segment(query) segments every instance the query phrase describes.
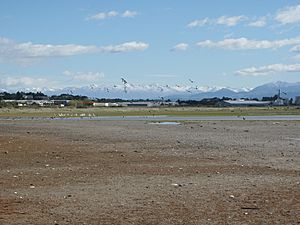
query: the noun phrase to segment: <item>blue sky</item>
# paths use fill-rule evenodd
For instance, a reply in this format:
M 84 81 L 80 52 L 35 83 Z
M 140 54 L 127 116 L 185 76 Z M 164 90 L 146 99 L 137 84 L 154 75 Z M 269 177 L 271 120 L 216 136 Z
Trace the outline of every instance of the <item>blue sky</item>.
M 129 83 L 144 85 L 150 84 L 171 85 L 190 85 L 189 78 L 200 86 L 227 86 L 235 88 L 252 87 L 265 83 L 277 81 L 298 82 L 300 73 L 300 1 L 264 1 L 260 0 L 246 1 L 229 0 L 225 1 L 201 1 L 197 0 L 185 1 L 168 0 L 162 1 L 99 1 L 78 1 L 72 0 L 32 1 L 2 0 L 0 10 L 0 88 L 57 88 L 88 85 L 109 86 L 121 84 L 121 77 L 126 78 Z

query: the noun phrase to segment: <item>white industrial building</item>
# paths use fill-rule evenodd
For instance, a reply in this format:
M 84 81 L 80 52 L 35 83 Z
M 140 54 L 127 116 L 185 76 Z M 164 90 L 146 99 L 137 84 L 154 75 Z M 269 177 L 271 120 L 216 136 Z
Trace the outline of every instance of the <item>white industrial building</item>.
M 248 100 L 239 99 L 237 100 L 225 100 L 224 102 L 230 106 L 267 106 L 271 104 L 271 102 L 269 101 L 264 101 Z

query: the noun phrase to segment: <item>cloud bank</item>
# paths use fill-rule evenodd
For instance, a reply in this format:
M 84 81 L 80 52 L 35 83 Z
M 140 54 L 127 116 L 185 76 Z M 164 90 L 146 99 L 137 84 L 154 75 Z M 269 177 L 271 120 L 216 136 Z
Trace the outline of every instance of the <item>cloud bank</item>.
M 127 10 L 122 13 L 116 12 L 118 11 L 101 12 L 95 14 L 90 16 L 86 17 L 86 20 L 103 20 L 112 18 L 116 17 L 129 18 L 133 18 L 138 15 L 138 12 L 134 11 Z
M 266 17 L 262 17 L 258 19 L 250 22 L 249 21 L 248 26 L 253 27 L 265 27 L 267 24 L 267 19 Z
M 300 3 L 299 5 L 291 6 L 284 9 L 279 10 L 275 16 L 275 20 L 284 25 L 291 24 L 299 23 L 300 21 Z
M 230 16 L 232 17 L 226 16 L 222 16 L 218 18 L 214 19 L 210 19 L 206 17 L 206 18 L 198 20 L 195 20 L 191 22 L 187 25 L 187 27 L 192 28 L 197 27 L 201 27 L 207 25 L 222 25 L 230 27 L 236 26 L 239 23 L 247 19 L 247 17 L 243 15 L 238 15 L 240 16 Z
M 63 57 L 79 55 L 85 54 L 100 53 L 121 53 L 135 51 L 141 51 L 145 50 L 149 47 L 148 43 L 132 41 L 133 42 L 127 42 L 117 45 L 102 46 L 88 45 L 84 45 L 68 44 L 62 45 L 40 44 L 36 44 L 29 42 L 22 43 L 18 43 L 12 40 L 6 38 L 0 37 L 0 62 L 7 61 L 27 62 L 31 62 L 35 60 L 52 57 Z
M 170 50 L 173 51 L 183 51 L 187 50 L 189 45 L 186 43 L 180 43 L 176 45 Z
M 197 43 L 197 46 L 204 48 L 217 48 L 231 50 L 244 50 L 263 49 L 275 49 L 291 45 L 300 44 L 300 37 L 293 38 L 287 39 L 275 40 L 271 41 L 267 40 L 253 40 L 242 37 L 243 38 L 231 39 L 225 39 L 217 42 L 210 40 L 201 41 Z
M 235 72 L 236 75 L 247 76 L 259 76 L 272 74 L 276 74 L 281 72 L 285 73 L 286 72 L 300 72 L 300 64 L 274 64 L 265 66 L 257 67 L 252 67 L 240 70 Z
M 26 76 L 22 77 L 13 77 L 9 76 L 9 77 L 0 78 L 0 82 L 1 86 L 10 87 L 27 87 L 31 88 L 34 87 L 40 87 L 44 85 L 47 83 L 47 79 L 41 78 L 34 78 Z

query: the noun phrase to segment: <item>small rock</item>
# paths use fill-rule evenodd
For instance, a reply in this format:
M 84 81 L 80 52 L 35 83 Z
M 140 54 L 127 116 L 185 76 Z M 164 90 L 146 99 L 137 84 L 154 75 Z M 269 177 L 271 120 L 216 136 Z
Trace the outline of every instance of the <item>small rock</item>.
M 172 183 L 171 185 L 175 187 L 182 187 L 182 184 Z

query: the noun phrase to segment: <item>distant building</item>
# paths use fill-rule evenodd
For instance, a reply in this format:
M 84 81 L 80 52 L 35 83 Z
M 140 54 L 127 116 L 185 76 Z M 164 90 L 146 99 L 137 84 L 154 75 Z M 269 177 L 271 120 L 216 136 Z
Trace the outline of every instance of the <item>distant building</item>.
M 22 95 L 22 97 L 26 100 L 33 100 L 33 95 L 24 95 L 26 94 Z
M 106 106 L 105 103 L 94 102 L 93 105 L 95 107 L 105 107 Z
M 173 102 L 169 102 L 151 101 L 138 101 L 136 102 L 115 102 L 117 103 L 111 102 L 106 102 L 108 103 L 100 102 L 94 102 L 93 105 L 95 107 L 159 107 L 163 105 L 166 106 L 174 106 L 178 104 L 179 103 Z
M 69 105 L 70 104 L 70 100 L 52 100 L 53 104 L 60 107 L 64 107 Z
M 157 107 L 161 106 L 162 103 L 158 101 L 159 102 L 153 101 L 148 101 L 144 102 L 126 102 L 124 106 L 131 107 Z
M 240 99 L 238 100 L 225 100 L 224 102 L 225 104 L 223 105 L 230 106 L 237 106 L 239 107 L 246 106 L 244 107 L 249 106 L 268 106 L 272 103 L 269 101 L 262 101 L 250 100 L 246 100 Z
M 277 95 L 277 97 L 272 103 L 272 105 L 277 106 L 283 106 L 288 105 L 288 99 L 286 98 L 281 97 L 281 93 L 280 88 Z M 282 93 L 286 95 L 285 91 L 284 93 L 283 91 Z
M 295 105 L 300 106 L 300 96 L 296 96 L 295 99 Z
M 3 102 L 10 103 L 15 103 L 19 106 L 21 107 L 28 106 L 32 105 L 45 106 L 53 105 L 54 103 L 54 101 L 52 100 L 3 100 Z
M 127 107 L 150 107 L 153 105 L 149 102 L 129 102 L 128 104 L 127 102 Z
M 94 102 L 93 105 L 95 107 L 117 107 L 122 106 L 118 103 L 106 103 L 98 102 Z
M 272 105 L 277 106 L 283 106 L 288 105 L 288 100 L 286 99 L 278 98 L 272 102 Z

